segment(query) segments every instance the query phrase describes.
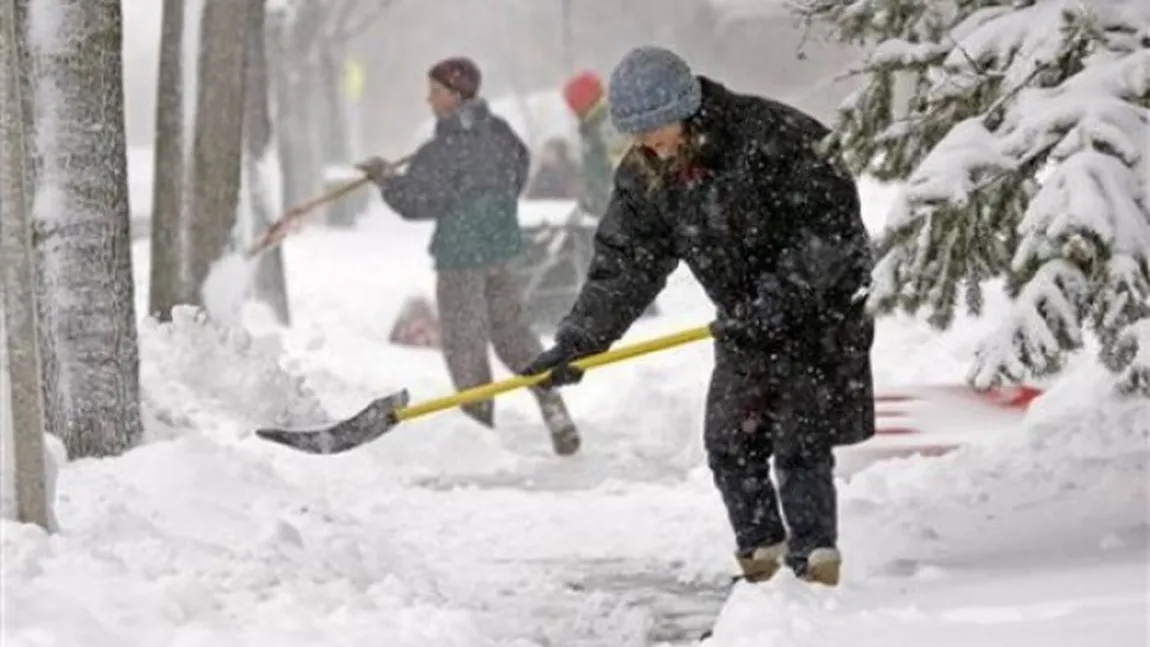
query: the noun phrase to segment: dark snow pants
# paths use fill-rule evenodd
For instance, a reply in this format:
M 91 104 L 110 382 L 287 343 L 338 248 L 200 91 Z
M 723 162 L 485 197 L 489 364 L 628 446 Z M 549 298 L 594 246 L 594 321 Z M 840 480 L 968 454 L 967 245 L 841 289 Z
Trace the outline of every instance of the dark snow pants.
M 837 518 L 833 442 L 816 418 L 811 401 L 799 383 L 780 384 L 778 380 L 729 357 L 719 349 L 708 395 L 704 436 L 708 459 L 716 485 L 722 495 L 740 553 L 788 540 L 788 564 L 797 569 L 813 549 L 835 546 L 837 539 Z M 777 489 L 771 478 L 772 457 L 778 484 Z
M 488 351 L 489 343 L 493 346 L 496 356 L 510 371 L 519 372 L 544 349 L 531 329 L 522 299 L 520 286 L 514 275 L 506 265 L 501 265 L 455 270 L 439 270 L 437 276 L 437 303 L 440 319 L 442 347 L 447 367 L 455 387 L 461 390 L 492 381 L 492 372 Z M 488 400 L 462 407 L 465 413 L 489 427 L 494 425 L 494 401 Z M 564 409 L 562 400 L 556 391 L 532 389 L 546 416 L 555 408 Z

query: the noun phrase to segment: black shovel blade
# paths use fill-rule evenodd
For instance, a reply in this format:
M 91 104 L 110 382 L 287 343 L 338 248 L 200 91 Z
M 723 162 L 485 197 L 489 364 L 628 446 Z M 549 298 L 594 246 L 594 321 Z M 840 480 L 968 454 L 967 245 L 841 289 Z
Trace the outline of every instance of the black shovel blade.
M 409 393 L 405 390 L 373 401 L 365 408 L 354 416 L 326 428 L 307 430 L 293 430 L 269 428 L 255 430 L 258 437 L 310 454 L 336 454 L 351 450 L 377 439 L 389 431 L 397 423 L 393 412 L 408 405 Z

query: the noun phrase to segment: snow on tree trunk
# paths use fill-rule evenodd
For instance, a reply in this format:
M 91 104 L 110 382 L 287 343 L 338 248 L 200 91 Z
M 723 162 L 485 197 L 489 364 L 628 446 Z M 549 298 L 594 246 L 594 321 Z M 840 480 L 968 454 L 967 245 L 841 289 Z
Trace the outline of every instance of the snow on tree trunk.
M 38 0 L 29 5 L 29 42 L 36 76 L 33 150 L 38 162 L 35 174 L 33 209 L 39 283 L 40 347 L 49 431 L 62 439 L 71 457 L 115 455 L 131 447 L 143 437 L 139 406 L 139 362 L 131 258 L 122 72 L 122 31 L 121 6 L 119 0 Z
M 865 63 L 869 83 L 845 103 L 827 148 L 841 150 L 856 171 L 906 179 L 906 189 L 893 208 L 880 248 L 872 307 L 878 311 L 927 309 L 935 326 L 949 327 L 962 291 L 970 311 L 980 312 L 984 282 L 1001 277 L 1016 304 L 1009 318 L 979 349 L 969 378 L 979 387 L 1051 375 L 1062 369 L 1066 354 L 1085 346 L 1087 333 L 1099 339 L 1103 363 L 1122 376 L 1120 389 L 1149 395 L 1145 322 L 1150 320 L 1150 206 L 1146 182 L 1150 164 L 1150 4 L 1134 0 L 906 3 L 901 0 L 807 0 L 807 13 L 835 20 L 845 37 L 879 41 Z M 892 78 L 909 76 L 913 90 L 909 112 L 899 118 L 891 100 Z
M 18 60 L 15 6 L 12 0 L 0 0 L 0 162 L 0 316 L 0 459 L 0 516 L 38 525 L 47 530 L 54 530 L 57 526 L 53 510 L 54 494 L 50 490 L 52 463 L 44 442 L 46 423 L 40 389 L 41 377 L 37 342 L 36 295 L 30 218 L 28 213 L 25 166 L 28 156 Z
M 171 321 L 171 309 L 176 305 L 187 302 L 194 294 L 191 286 L 187 285 L 181 269 L 188 262 L 181 256 L 187 249 L 182 240 L 186 233 L 186 214 L 183 189 L 185 168 L 182 64 L 185 0 L 163 0 L 156 110 L 156 131 L 154 149 L 154 184 L 151 220 L 151 259 L 148 313 L 163 321 Z
M 190 304 L 204 305 L 202 290 L 212 265 L 226 254 L 232 241 L 240 189 L 243 136 L 245 78 L 244 70 L 248 4 L 232 0 L 205 0 L 199 26 L 199 51 L 196 76 L 196 98 L 189 205 L 191 257 L 190 273 L 198 292 Z

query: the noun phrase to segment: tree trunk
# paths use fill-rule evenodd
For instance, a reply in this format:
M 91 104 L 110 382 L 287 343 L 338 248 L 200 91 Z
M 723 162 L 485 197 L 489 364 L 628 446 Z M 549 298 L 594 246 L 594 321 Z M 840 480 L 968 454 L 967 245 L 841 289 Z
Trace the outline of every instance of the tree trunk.
M 151 255 L 149 303 L 149 314 L 163 321 L 170 321 L 172 308 L 185 301 L 194 292 L 189 286 L 188 277 L 182 276 L 181 268 L 185 267 L 183 236 L 185 215 L 183 195 L 184 161 L 182 48 L 184 24 L 184 0 L 163 0 L 156 110 L 156 131 L 154 148 L 153 197 L 151 220 Z
M 270 105 L 270 74 L 267 55 L 266 0 L 249 0 L 248 48 L 246 66 L 247 83 L 246 92 L 245 138 L 246 150 L 245 160 L 252 233 L 262 232 L 281 215 L 275 203 L 280 197 L 271 195 L 273 185 L 269 174 L 278 172 L 279 160 L 274 145 Z M 281 245 L 260 256 L 255 268 L 254 291 L 256 298 L 270 307 L 282 325 L 291 325 Z
M 343 167 L 351 162 L 347 123 L 348 112 L 346 108 L 341 65 L 343 57 L 338 47 L 328 43 L 321 43 L 318 49 L 317 85 L 319 90 L 317 106 L 320 118 L 317 123 L 322 149 L 324 190 L 332 189 L 336 183 L 328 180 L 328 169 Z M 358 214 L 353 202 L 345 199 L 330 203 L 326 208 L 326 223 L 330 226 L 344 228 L 353 227 Z
M 122 21 L 120 0 L 39 0 L 29 5 L 28 32 L 36 78 L 34 154 L 38 161 L 33 205 L 39 285 L 40 347 L 49 431 L 60 438 L 73 458 L 119 454 L 142 438 L 139 404 L 139 361 L 132 272 L 122 71 Z
M 324 191 L 323 169 L 325 165 L 323 135 L 318 109 L 321 89 L 317 81 L 316 56 L 325 22 L 324 0 L 306 0 L 297 4 L 294 19 L 288 26 L 284 62 L 286 66 L 288 95 L 284 98 L 290 105 L 291 125 L 288 130 L 278 131 L 284 135 L 293 135 L 297 144 L 295 161 L 299 195 L 289 205 L 313 198 Z
M 25 139 L 26 132 L 16 43 L 23 38 L 17 32 L 15 6 L 13 0 L 0 0 L 0 160 L 0 283 L 1 343 L 5 344 L 7 363 L 0 370 L 7 371 L 5 398 L 9 406 L 0 411 L 5 418 L 0 427 L 11 434 L 7 448 L 11 450 L 17 521 L 24 523 L 34 523 L 48 531 L 54 526 L 46 484 L 44 435 L 46 426 L 41 390 L 41 375 L 38 351 L 34 259 L 25 171 L 25 164 L 29 156 Z
M 245 79 L 244 70 L 248 5 L 234 0 L 205 0 L 200 27 L 200 45 L 197 75 L 195 126 L 193 140 L 189 219 L 191 264 L 191 278 L 198 291 L 189 303 L 204 306 L 202 289 L 211 267 L 228 249 L 235 223 L 241 181 Z
M 36 61 L 31 54 L 27 34 L 29 15 L 29 4 L 31 0 L 14 0 L 15 28 L 18 35 L 14 42 L 18 66 L 18 82 L 20 86 L 16 94 L 21 102 L 23 119 L 26 135 L 34 132 L 35 99 Z M 25 160 L 24 172 L 26 189 L 30 193 L 34 184 L 34 179 L 38 173 L 39 160 L 32 148 L 32 142 L 26 141 L 29 153 Z
M 293 93 L 290 46 L 291 42 L 291 24 L 287 12 L 280 11 L 268 17 L 270 37 L 269 47 L 271 55 L 268 60 L 272 95 L 274 130 L 278 136 L 278 155 L 282 171 L 280 204 L 285 208 L 302 202 L 307 199 L 302 159 L 305 155 L 302 134 L 296 126 L 299 97 Z

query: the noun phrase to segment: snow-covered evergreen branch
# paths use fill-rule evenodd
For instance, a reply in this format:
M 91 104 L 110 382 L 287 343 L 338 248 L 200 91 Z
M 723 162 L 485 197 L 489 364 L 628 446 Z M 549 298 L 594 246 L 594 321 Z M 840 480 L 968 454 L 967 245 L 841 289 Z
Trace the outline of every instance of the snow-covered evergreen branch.
M 1140 324 L 1150 318 L 1150 205 L 1146 199 L 1150 128 L 1150 8 L 1134 0 L 991 2 L 953 0 L 915 9 L 902 0 L 811 0 L 807 9 L 836 21 L 845 37 L 877 42 L 866 63 L 867 85 L 846 100 L 828 147 L 840 149 L 856 171 L 906 181 L 906 190 L 894 206 L 881 244 L 873 308 L 878 311 L 927 309 L 932 323 L 943 328 L 952 322 L 961 289 L 965 289 L 968 308 L 979 311 L 982 281 L 1001 276 L 1016 301 L 1010 320 L 979 350 L 971 377 L 980 387 L 1058 371 L 1065 353 L 1083 345 L 1082 328 L 1090 328 L 1102 345 L 1102 357 L 1114 371 L 1128 371 L 1127 387 L 1138 381 L 1145 352 L 1131 347 L 1143 339 Z M 898 90 L 909 92 L 909 109 L 896 115 Z

